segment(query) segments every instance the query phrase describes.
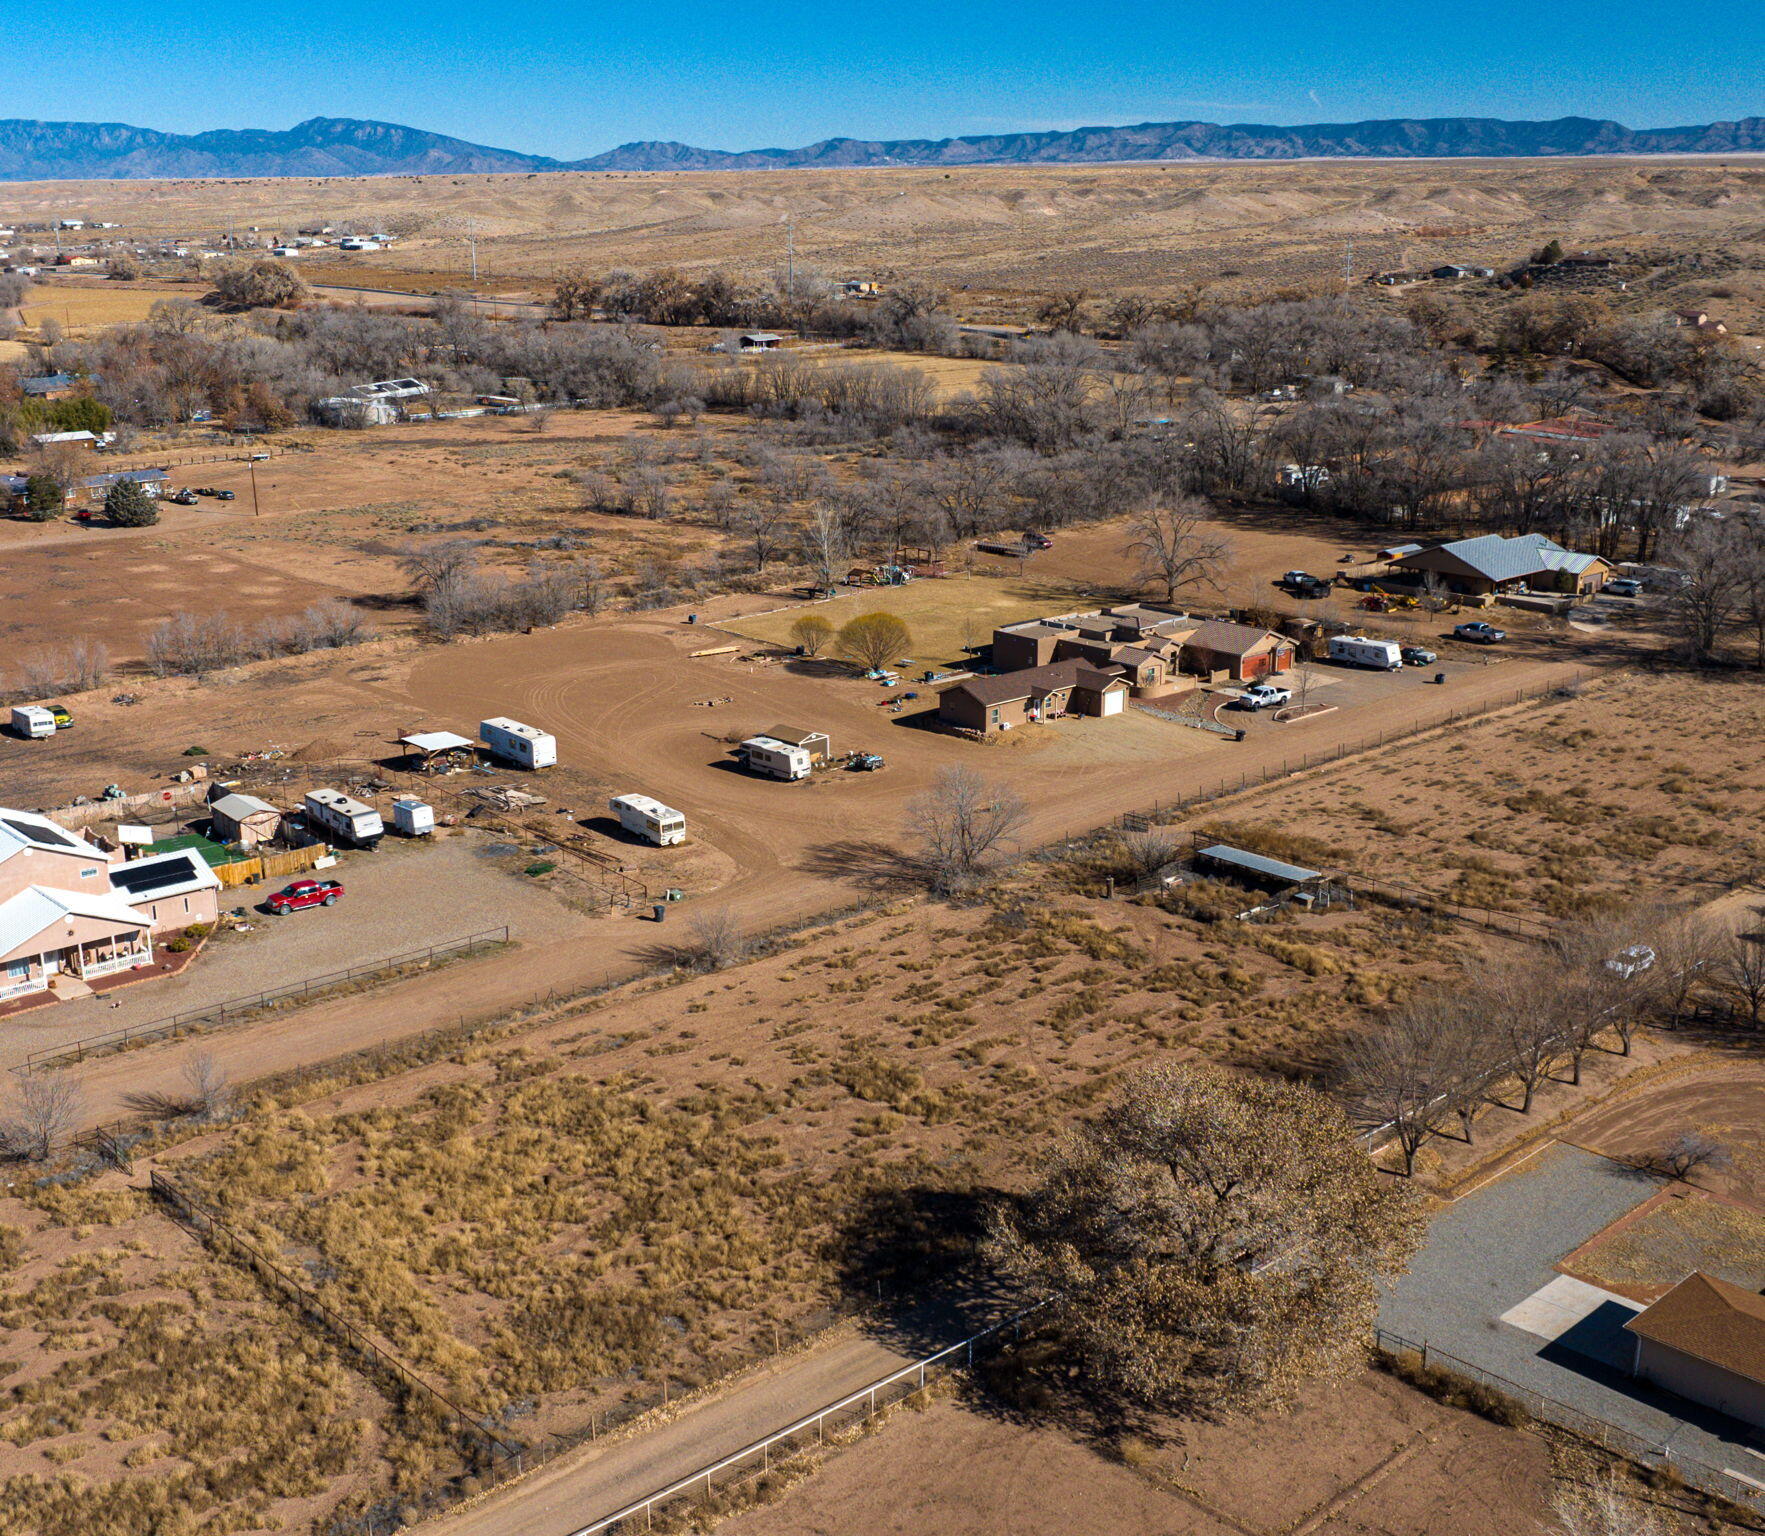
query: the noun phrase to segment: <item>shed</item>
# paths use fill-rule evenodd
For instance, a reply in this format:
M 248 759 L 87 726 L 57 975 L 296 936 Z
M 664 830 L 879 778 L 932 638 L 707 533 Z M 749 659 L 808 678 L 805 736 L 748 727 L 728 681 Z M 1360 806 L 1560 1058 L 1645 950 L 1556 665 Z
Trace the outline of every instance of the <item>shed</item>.
M 440 765 L 438 761 L 457 753 L 475 754 L 476 744 L 473 740 L 449 731 L 432 731 L 406 734 L 399 738 L 399 744 L 406 748 L 407 758 L 414 760 L 419 771 L 431 771 Z
M 1320 881 L 1326 878 L 1323 873 L 1225 844 L 1210 844 L 1197 848 L 1195 858 L 1197 865 L 1217 868 L 1249 883 L 1274 888 L 1285 888 Z
M 216 839 L 249 849 L 274 839 L 280 829 L 282 812 L 260 798 L 248 794 L 235 792 L 216 799 L 209 806 L 211 829 Z
M 1671 1393 L 1765 1429 L 1765 1296 L 1710 1275 L 1695 1271 L 1623 1326 L 1635 1337 L 1634 1374 Z
M 767 729 L 763 734 L 775 740 L 803 748 L 809 752 L 813 762 L 825 763 L 831 758 L 831 743 L 827 734 L 815 731 L 806 731 L 793 726 L 776 725 Z
M 777 333 L 757 331 L 741 334 L 738 339 L 739 348 L 743 352 L 773 351 L 779 348 L 783 338 Z

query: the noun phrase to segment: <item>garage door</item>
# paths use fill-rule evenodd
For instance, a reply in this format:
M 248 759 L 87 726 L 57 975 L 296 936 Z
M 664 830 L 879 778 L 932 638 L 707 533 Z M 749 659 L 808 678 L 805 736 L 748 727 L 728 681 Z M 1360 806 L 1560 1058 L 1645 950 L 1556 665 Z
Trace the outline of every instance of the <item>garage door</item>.
M 1101 695 L 1101 714 L 1105 717 L 1123 712 L 1125 696 L 1121 691 L 1111 691 Z
M 1241 669 L 1243 679 L 1247 681 L 1266 676 L 1270 670 L 1271 659 L 1267 652 L 1244 657 Z

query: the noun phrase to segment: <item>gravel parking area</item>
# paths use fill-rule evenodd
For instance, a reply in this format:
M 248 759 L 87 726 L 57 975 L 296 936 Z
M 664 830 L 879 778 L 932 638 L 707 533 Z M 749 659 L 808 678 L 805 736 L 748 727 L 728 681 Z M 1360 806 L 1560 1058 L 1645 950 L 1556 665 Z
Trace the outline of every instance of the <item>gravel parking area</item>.
M 1679 1454 L 1721 1470 L 1731 1468 L 1765 1479 L 1765 1461 L 1750 1449 L 1743 1427 L 1636 1384 L 1582 1354 L 1501 1320 L 1504 1314 L 1557 1278 L 1556 1264 L 1583 1243 L 1654 1194 L 1658 1184 L 1605 1158 L 1562 1144 L 1554 1144 L 1519 1170 L 1456 1202 L 1433 1219 L 1423 1249 L 1381 1306 L 1380 1327 L 1411 1341 L 1448 1354 Z
M 335 908 L 310 908 L 276 919 L 256 908 L 283 881 L 223 892 L 223 907 L 244 906 L 253 931 L 218 935 L 182 974 L 162 980 L 146 980 L 108 994 L 32 1010 L 0 1025 L 0 1069 L 18 1063 L 31 1051 L 133 1025 L 146 1025 L 187 1009 L 203 1007 L 505 925 L 513 938 L 530 945 L 556 942 L 582 932 L 590 922 L 532 880 L 506 871 L 505 862 L 487 854 L 492 840 L 473 831 L 422 841 L 385 840 L 375 852 L 345 855 L 330 874 L 344 883 L 345 896 Z

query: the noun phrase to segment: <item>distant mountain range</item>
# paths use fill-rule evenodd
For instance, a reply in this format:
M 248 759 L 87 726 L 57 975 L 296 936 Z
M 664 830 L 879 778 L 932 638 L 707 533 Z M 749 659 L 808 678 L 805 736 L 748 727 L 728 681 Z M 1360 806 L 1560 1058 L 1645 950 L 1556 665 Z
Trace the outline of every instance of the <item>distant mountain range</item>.
M 1615 121 L 1571 117 L 1538 122 L 1477 118 L 1405 119 L 1291 126 L 1175 122 L 927 140 L 828 139 L 799 149 L 709 150 L 672 142 L 635 142 L 573 162 L 490 147 L 405 126 L 354 119 L 314 118 L 286 130 L 218 130 L 192 135 L 169 134 L 127 125 L 0 120 L 0 180 L 292 177 L 514 173 L 545 171 L 655 171 L 823 167 L 944 166 L 1324 158 L 1420 158 L 1765 153 L 1765 117 L 1671 128 L 1633 130 Z

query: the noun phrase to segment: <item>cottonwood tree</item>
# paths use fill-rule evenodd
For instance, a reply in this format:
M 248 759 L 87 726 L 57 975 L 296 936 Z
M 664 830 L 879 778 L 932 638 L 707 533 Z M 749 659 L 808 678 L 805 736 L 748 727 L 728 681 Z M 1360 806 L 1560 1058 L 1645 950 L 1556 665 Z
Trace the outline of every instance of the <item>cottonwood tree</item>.
M 1739 1018 L 1755 1031 L 1765 1025 L 1765 931 L 1760 931 L 1759 918 L 1765 916 L 1765 909 L 1757 909 L 1751 920 L 1741 920 L 1729 931 L 1716 957 L 1714 980 Z
M 831 588 L 841 575 L 850 553 L 850 540 L 838 506 L 828 501 L 817 500 L 810 504 L 800 531 L 804 557 L 811 566 L 820 587 Z
M 476 570 L 480 549 L 474 540 L 450 539 L 428 544 L 408 544 L 398 551 L 397 561 L 399 568 L 410 580 L 417 593 L 425 594 L 469 575 Z
M 896 615 L 883 610 L 856 616 L 840 627 L 835 638 L 835 650 L 840 657 L 865 670 L 881 670 L 908 653 L 912 644 L 910 628 Z
M 1160 586 L 1166 603 L 1174 603 L 1182 588 L 1197 585 L 1216 586 L 1230 554 L 1229 544 L 1210 528 L 1208 504 L 1197 497 L 1182 497 L 1135 515 L 1128 524 L 1130 538 L 1124 550 L 1134 559 L 1137 579 Z
M 984 1250 L 1001 1277 L 1042 1311 L 1094 1388 L 1125 1406 L 1190 1414 L 1227 1411 L 1287 1398 L 1307 1380 L 1359 1370 L 1382 1279 L 1401 1271 L 1422 1236 L 1419 1210 L 1366 1157 L 1341 1111 L 1310 1088 L 1197 1066 L 1157 1068 L 1133 1077 L 1098 1118 L 1063 1135 L 1048 1156 L 1042 1177 L 1025 1198 L 995 1213 Z
M 831 622 L 820 614 L 806 614 L 793 621 L 790 630 L 791 637 L 806 656 L 814 657 L 820 655 L 834 635 L 835 629 Z
M 583 267 L 559 272 L 555 278 L 548 308 L 551 318 L 565 322 L 590 318 L 600 301 L 604 285 L 598 276 Z
M 933 888 L 947 894 L 973 887 L 1010 849 L 1028 820 L 1028 810 L 1021 798 L 1007 786 L 989 781 L 969 767 L 941 769 L 929 789 L 908 803 L 906 825 L 917 843 L 919 857 Z
M 296 308 L 311 298 L 310 289 L 297 270 L 284 260 L 261 259 L 256 261 L 223 263 L 213 274 L 214 291 L 224 304 L 241 309 L 264 308 Z
M 1694 660 L 1707 660 L 1715 654 L 1742 595 L 1742 572 L 1746 550 L 1743 531 L 1727 522 L 1694 515 L 1689 524 L 1665 544 L 1664 558 L 1684 574 L 1680 584 L 1669 590 L 1667 607 Z
M 1561 1024 L 1552 995 L 1554 967 L 1548 962 L 1526 959 L 1490 966 L 1482 972 L 1476 991 L 1491 1047 L 1505 1074 L 1518 1082 L 1521 1089 L 1520 1112 L 1529 1113 L 1538 1088 L 1547 1080 L 1562 1050 L 1560 1035 Z

